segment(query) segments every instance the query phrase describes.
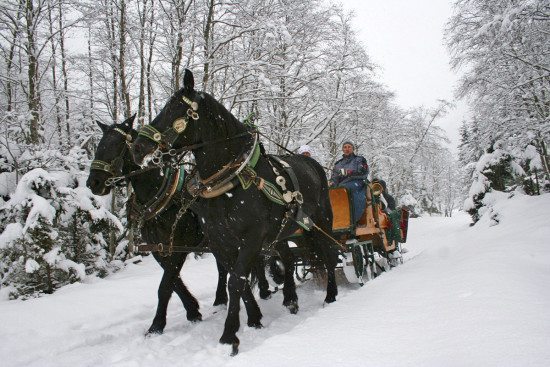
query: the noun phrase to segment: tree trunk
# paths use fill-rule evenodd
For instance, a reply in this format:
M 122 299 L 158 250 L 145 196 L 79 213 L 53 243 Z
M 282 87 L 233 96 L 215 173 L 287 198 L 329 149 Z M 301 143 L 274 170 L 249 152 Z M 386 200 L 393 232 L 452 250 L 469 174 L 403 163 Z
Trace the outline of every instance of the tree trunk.
M 60 146 L 64 145 L 63 144 L 63 133 L 62 128 L 61 113 L 59 105 L 59 93 L 57 89 L 57 55 L 55 41 L 54 37 L 51 37 L 50 40 L 52 52 L 52 60 L 51 64 L 52 78 L 52 87 L 54 95 L 56 125 Z M 49 28 L 50 34 L 54 34 L 53 25 L 52 8 L 50 3 L 48 6 L 48 12 Z
M 70 107 L 68 87 L 68 81 L 67 64 L 65 48 L 64 32 L 64 28 L 62 12 L 62 3 L 60 0 L 58 4 L 59 16 L 59 44 L 61 56 L 61 69 L 63 81 L 63 95 L 65 102 L 65 128 L 67 136 L 66 139 L 69 147 L 71 143 L 70 114 Z
M 29 126 L 29 134 L 26 141 L 31 144 L 36 144 L 40 143 L 42 139 L 40 133 L 40 114 L 41 108 L 40 93 L 38 84 L 39 76 L 39 68 L 35 40 L 35 16 L 33 2 L 32 0 L 26 0 L 25 14 L 26 22 L 27 49 L 26 50 L 28 61 L 28 94 L 27 98 L 29 111 L 31 115 Z
M 541 159 L 543 173 L 547 180 L 550 181 L 550 156 L 549 156 L 546 144 L 543 138 L 539 137 L 541 138 L 536 139 L 536 144 L 538 147 L 539 152 Z
M 126 50 L 126 9 L 125 0 L 121 0 L 120 7 L 120 14 L 119 37 L 119 65 L 121 84 L 121 98 L 123 103 L 124 111 L 124 119 L 130 118 L 131 112 L 130 96 L 126 74 L 125 66 Z
M 91 36 L 91 26 L 89 26 L 88 31 L 88 61 L 89 83 L 89 101 L 90 115 L 89 117 L 91 121 L 95 121 L 94 106 L 94 94 L 93 61 L 92 57 Z
M 211 52 L 211 43 L 213 39 L 213 29 L 214 25 L 213 23 L 215 3 L 214 0 L 208 0 L 208 13 L 206 21 L 204 28 L 204 46 L 203 50 L 204 54 L 203 79 L 203 84 L 202 89 L 207 90 L 208 83 L 210 78 L 210 64 L 213 57 L 210 52 Z
M 111 109 L 111 113 L 114 124 L 118 122 L 118 82 L 119 74 L 117 69 L 118 63 L 116 52 L 117 46 L 115 36 L 115 20 L 116 18 L 114 9 L 115 5 L 111 2 L 106 0 L 107 8 L 107 17 L 106 21 L 107 25 L 107 36 L 109 40 L 110 45 L 111 59 L 111 63 L 113 78 L 112 84 L 113 88 L 113 99 Z
M 111 256 L 111 258 L 114 258 L 115 253 L 116 249 L 116 236 L 115 229 L 111 228 L 109 232 L 109 252 Z M 116 213 L 116 205 L 117 187 L 113 187 L 111 193 L 111 197 L 110 210 L 112 214 Z
M 142 0 L 143 7 L 139 13 L 140 21 L 140 30 L 139 47 L 140 69 L 139 93 L 138 102 L 138 117 L 139 125 L 142 126 L 144 118 L 145 110 L 145 75 L 146 68 L 145 51 L 145 36 L 147 20 L 147 9 L 148 0 Z

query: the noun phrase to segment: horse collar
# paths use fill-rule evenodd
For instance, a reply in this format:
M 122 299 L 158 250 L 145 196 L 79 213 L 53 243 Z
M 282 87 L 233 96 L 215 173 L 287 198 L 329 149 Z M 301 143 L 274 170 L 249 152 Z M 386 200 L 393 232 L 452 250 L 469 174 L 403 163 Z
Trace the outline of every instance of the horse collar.
M 235 178 L 247 167 L 254 168 L 258 161 L 261 153 L 258 132 L 254 136 L 254 142 L 251 149 L 249 151 L 245 152 L 226 165 L 219 171 L 207 178 L 189 184 L 188 189 L 194 196 L 199 195 L 204 198 L 211 198 L 216 197 L 230 190 L 236 186 Z

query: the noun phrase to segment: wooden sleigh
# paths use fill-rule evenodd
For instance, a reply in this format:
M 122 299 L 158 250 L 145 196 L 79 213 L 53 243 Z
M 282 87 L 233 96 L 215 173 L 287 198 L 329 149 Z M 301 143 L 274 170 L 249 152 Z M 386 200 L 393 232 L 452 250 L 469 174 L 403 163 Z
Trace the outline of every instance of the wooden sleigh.
M 385 207 L 381 198 L 383 191 L 382 185 L 376 181 L 373 183 L 368 183 L 366 192 L 367 194 L 366 206 L 360 219 L 356 226 L 352 221 L 352 204 L 349 192 L 346 188 L 340 187 L 330 189 L 329 193 L 333 214 L 333 231 L 339 240 L 347 240 L 351 238 L 355 238 L 361 241 L 373 241 L 375 248 L 387 252 L 395 251 L 398 247 L 398 244 L 406 242 L 409 213 L 407 207 L 400 207 L 390 213 Z
M 333 234 L 346 250 L 343 254 L 342 267 L 349 282 L 363 284 L 365 278 L 373 278 L 379 273 L 378 269 L 386 270 L 402 262 L 401 248 L 400 244 L 406 242 L 408 226 L 409 213 L 407 208 L 402 207 L 392 211 L 386 209 L 382 198 L 383 188 L 379 182 L 368 183 L 366 190 L 367 197 L 366 206 L 360 219 L 356 225 L 352 220 L 352 202 L 350 194 L 346 188 L 331 188 L 329 192 L 333 215 Z M 377 256 L 382 260 L 385 265 L 381 266 L 377 262 Z
M 352 201 L 348 189 L 341 187 L 329 189 L 329 193 L 333 214 L 333 237 L 339 243 L 338 250 L 341 256 L 341 266 L 348 281 L 353 283 L 363 284 L 365 280 L 376 277 L 381 271 L 385 271 L 402 262 L 401 249 L 401 243 L 406 243 L 409 213 L 405 206 L 392 211 L 386 209 L 382 198 L 383 188 L 381 184 L 376 181 L 367 185 L 367 197 L 366 204 L 361 218 L 356 225 L 352 220 Z M 311 257 L 312 251 L 302 239 L 303 230 L 299 229 L 291 240 L 295 245 L 291 249 L 295 257 L 296 275 L 298 279 L 305 280 L 308 274 L 314 272 L 318 266 L 322 266 L 318 259 Z

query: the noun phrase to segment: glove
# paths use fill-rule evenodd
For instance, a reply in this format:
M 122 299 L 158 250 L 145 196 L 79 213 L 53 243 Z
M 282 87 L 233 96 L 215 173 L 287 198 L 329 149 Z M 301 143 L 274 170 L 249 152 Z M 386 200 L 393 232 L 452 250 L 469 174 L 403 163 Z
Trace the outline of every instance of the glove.
M 346 169 L 348 170 L 342 168 L 341 170 L 340 168 L 340 174 L 343 176 L 348 176 L 352 174 L 353 172 L 354 171 L 350 169 Z

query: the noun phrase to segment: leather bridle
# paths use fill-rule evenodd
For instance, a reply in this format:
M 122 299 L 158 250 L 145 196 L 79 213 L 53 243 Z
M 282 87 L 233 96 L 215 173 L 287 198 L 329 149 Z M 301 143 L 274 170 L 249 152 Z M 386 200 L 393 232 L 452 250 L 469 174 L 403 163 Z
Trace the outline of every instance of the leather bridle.
M 121 151 L 114 159 L 109 162 L 107 162 L 100 160 L 93 160 L 90 166 L 90 170 L 95 170 L 102 171 L 107 173 L 111 176 L 106 181 L 105 185 L 108 186 L 112 185 L 121 178 L 125 178 L 122 173 L 124 162 L 124 158 L 126 153 L 130 150 L 132 141 L 132 136 L 119 128 L 112 129 L 125 137 L 125 143 Z

